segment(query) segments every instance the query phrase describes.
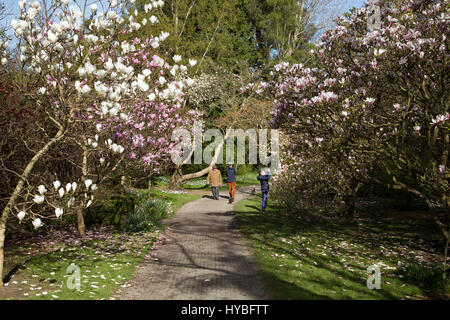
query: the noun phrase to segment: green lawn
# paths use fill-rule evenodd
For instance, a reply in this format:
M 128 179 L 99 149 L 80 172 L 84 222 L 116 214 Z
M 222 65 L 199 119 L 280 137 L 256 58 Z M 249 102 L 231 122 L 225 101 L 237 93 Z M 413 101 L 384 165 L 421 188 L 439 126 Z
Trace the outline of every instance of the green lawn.
M 307 221 L 301 218 L 283 215 L 281 210 L 271 207 L 270 199 L 267 215 L 259 212 L 260 197 L 253 197 L 236 204 L 237 220 L 242 233 L 249 243 L 263 277 L 274 299 L 420 299 L 430 297 L 440 284 L 441 274 L 438 269 L 442 264 L 443 258 L 442 254 L 443 250 L 439 232 L 433 222 L 417 222 L 392 219 L 362 220 L 359 224 L 334 220 L 325 221 Z M 376 264 L 381 268 L 381 290 L 369 290 L 366 285 L 368 276 L 367 267 Z
M 176 191 L 166 190 L 153 188 L 151 192 L 151 198 L 158 198 L 166 200 L 171 202 L 175 212 L 182 206 L 187 203 L 201 198 L 201 195 L 198 194 L 180 193 Z M 147 194 L 147 190 L 136 190 L 140 197 L 145 198 Z
M 160 230 L 153 232 L 129 234 L 112 233 L 105 235 L 105 239 L 83 241 L 82 243 L 72 246 L 61 243 L 53 243 L 51 253 L 39 255 L 39 249 L 35 248 L 37 255 L 26 262 L 20 282 L 13 279 L 9 282 L 9 286 L 17 286 L 22 294 L 11 298 L 18 299 L 49 299 L 53 300 L 62 299 L 76 300 L 81 299 L 104 299 L 110 297 L 118 287 L 125 286 L 125 281 L 132 278 L 136 267 L 141 261 L 151 246 L 158 238 Z M 72 275 L 67 273 L 67 268 L 72 262 L 80 268 L 81 282 L 80 291 L 68 288 L 67 281 Z M 49 243 L 45 242 L 40 244 L 48 247 Z M 55 251 L 57 247 L 61 249 Z
M 125 233 L 109 228 L 89 229 L 86 239 L 79 239 L 74 228 L 62 230 L 58 229 L 45 233 L 44 237 L 38 241 L 31 239 L 6 248 L 6 262 L 10 269 L 24 261 L 26 262 L 12 279 L 8 282 L 7 286 L 10 292 L 14 292 L 13 296 L 6 296 L 0 293 L 0 299 L 108 299 L 118 288 L 126 286 L 125 282 L 133 277 L 136 266 L 140 263 L 151 247 L 158 239 L 164 227 L 157 226 L 152 232 Z M 185 203 L 198 199 L 201 195 L 171 193 L 155 189 L 151 192 L 153 198 L 161 198 L 171 202 L 175 212 Z M 80 268 L 81 280 L 81 290 L 68 289 L 67 280 L 72 275 L 67 273 L 67 268 L 72 262 Z M 136 190 L 140 195 L 145 195 L 146 190 Z

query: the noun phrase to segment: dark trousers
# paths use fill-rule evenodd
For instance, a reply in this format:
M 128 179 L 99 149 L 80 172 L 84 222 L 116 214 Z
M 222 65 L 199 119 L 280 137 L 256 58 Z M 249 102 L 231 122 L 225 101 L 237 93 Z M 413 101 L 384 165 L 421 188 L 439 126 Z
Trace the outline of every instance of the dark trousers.
M 264 210 L 265 210 L 267 205 L 268 199 L 268 191 L 266 192 L 262 192 L 262 196 L 261 209 Z
M 219 198 L 219 187 L 212 187 L 212 192 L 213 198 Z

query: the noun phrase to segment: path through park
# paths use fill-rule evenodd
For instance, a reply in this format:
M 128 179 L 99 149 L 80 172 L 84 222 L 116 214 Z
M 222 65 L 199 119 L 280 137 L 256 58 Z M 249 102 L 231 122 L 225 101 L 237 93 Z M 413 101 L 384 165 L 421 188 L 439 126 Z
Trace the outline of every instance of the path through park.
M 168 221 L 168 226 L 161 245 L 155 250 L 151 251 L 142 264 L 138 267 L 135 278 L 130 282 L 131 286 L 121 290 L 120 299 L 197 299 L 269 299 L 268 295 L 252 261 L 250 253 L 246 244 L 241 238 L 234 222 L 233 207 L 228 204 L 228 197 L 223 191 L 219 201 L 206 197 L 187 204 L 180 209 L 175 217 Z M 236 190 L 236 202 L 252 194 L 253 186 Z

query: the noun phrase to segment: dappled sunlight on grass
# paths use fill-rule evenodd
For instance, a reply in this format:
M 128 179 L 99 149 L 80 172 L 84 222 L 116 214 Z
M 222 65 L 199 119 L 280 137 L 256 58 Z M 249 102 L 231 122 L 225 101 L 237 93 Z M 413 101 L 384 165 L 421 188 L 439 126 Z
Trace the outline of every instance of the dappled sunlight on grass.
M 279 299 L 384 299 L 421 298 L 431 293 L 432 288 L 427 287 L 427 283 L 414 282 L 404 276 L 406 266 L 415 265 L 428 269 L 435 268 L 442 264 L 442 246 L 439 246 L 439 232 L 431 221 L 418 224 L 399 221 L 380 221 L 364 219 L 358 223 L 340 220 L 316 221 L 308 221 L 298 217 L 284 215 L 278 210 L 269 207 L 267 215 L 260 213 L 258 209 L 260 197 L 254 197 L 238 203 L 235 207 L 238 222 L 242 232 L 249 241 L 262 274 L 274 298 Z M 375 263 L 381 270 L 381 290 L 369 290 L 366 286 L 368 275 L 367 268 Z
M 6 264 L 8 271 L 16 266 L 17 270 L 12 274 L 5 287 L 8 291 L 1 294 L 0 299 L 109 299 L 115 291 L 127 286 L 126 281 L 132 278 L 136 267 L 148 252 L 152 245 L 158 242 L 159 237 L 163 230 L 163 225 L 154 226 L 153 231 L 128 233 L 109 227 L 94 226 L 88 229 L 86 238 L 78 238 L 75 227 L 61 226 L 51 226 L 46 231 L 42 229 L 25 238 L 18 238 L 8 242 L 6 248 Z M 162 190 L 154 189 L 151 194 L 153 198 L 162 199 L 171 203 L 175 213 L 185 203 L 201 198 L 196 194 L 184 194 L 167 192 Z M 72 276 L 67 273 L 67 269 L 72 262 L 79 267 L 81 276 L 81 290 L 69 289 L 67 285 L 67 279 Z M 147 195 L 146 190 L 135 190 L 139 197 L 145 199 Z M 12 296 L 8 296 L 7 292 L 12 292 Z

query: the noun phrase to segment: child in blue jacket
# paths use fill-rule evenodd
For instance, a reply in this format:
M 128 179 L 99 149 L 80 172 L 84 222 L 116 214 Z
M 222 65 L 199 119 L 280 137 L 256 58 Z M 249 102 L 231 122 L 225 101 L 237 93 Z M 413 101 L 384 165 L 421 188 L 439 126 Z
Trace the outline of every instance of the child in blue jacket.
M 268 174 L 267 169 L 261 169 L 260 173 L 261 174 L 257 176 L 257 178 L 260 182 L 262 195 L 261 210 L 264 214 L 266 212 L 266 208 L 268 200 L 270 174 Z

